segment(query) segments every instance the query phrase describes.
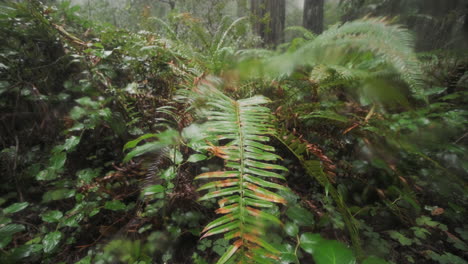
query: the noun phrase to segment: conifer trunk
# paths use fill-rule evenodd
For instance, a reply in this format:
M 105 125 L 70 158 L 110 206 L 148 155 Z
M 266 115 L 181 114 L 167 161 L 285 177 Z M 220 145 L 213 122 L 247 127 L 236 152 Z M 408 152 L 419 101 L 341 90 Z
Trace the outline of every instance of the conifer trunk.
M 304 2 L 303 17 L 303 26 L 307 29 L 308 29 L 317 34 L 321 34 L 323 31 L 324 9 L 324 0 L 305 0 Z
M 256 33 L 263 39 L 265 46 L 277 45 L 284 41 L 285 14 L 286 12 L 286 0 L 251 0 L 251 11 L 253 19 L 253 28 Z

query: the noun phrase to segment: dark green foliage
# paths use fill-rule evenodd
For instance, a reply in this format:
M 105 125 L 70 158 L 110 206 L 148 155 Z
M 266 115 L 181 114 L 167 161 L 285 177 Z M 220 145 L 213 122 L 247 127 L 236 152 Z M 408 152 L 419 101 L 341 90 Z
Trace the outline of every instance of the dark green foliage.
M 467 204 L 467 57 L 452 49 L 416 54 L 412 46 L 421 41 L 421 36 L 393 23 L 393 19 L 365 18 L 329 27 L 323 34 L 315 35 L 300 27 L 289 28 L 302 35 L 271 50 L 252 49 L 259 39 L 251 33 L 249 19 L 229 16 L 233 1 L 186 1 L 134 1 L 127 7 L 98 1 L 105 9 L 85 5 L 77 7 L 64 0 L 58 7 L 46 6 L 36 1 L 0 3 L 0 263 L 216 263 L 404 263 L 466 263 L 468 244 L 466 226 Z M 348 4 L 369 7 L 374 14 L 400 14 L 398 21 L 408 23 L 416 14 L 399 10 L 388 1 L 343 1 L 342 9 Z M 453 17 L 437 12 L 431 0 L 427 11 L 442 29 L 460 15 L 454 11 Z M 120 14 L 128 21 L 114 21 Z M 340 10 L 324 10 L 337 16 Z

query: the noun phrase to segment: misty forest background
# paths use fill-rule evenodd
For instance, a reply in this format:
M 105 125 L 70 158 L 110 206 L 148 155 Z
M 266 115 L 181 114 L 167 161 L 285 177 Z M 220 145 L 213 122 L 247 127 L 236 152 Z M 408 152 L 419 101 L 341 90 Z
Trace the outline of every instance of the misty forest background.
M 221 263 L 411 264 L 468 264 L 468 161 L 467 98 L 468 78 L 468 2 L 464 0 L 158 0 L 103 0 L 29 1 L 0 1 L 0 263 Z

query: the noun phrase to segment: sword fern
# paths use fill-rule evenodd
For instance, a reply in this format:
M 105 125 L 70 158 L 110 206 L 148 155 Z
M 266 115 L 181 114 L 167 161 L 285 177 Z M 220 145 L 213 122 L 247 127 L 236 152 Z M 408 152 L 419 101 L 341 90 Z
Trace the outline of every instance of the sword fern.
M 225 160 L 225 170 L 204 173 L 197 176 L 197 180 L 211 180 L 197 190 L 202 191 L 209 190 L 206 194 L 199 199 L 202 201 L 217 198 L 220 207 L 215 213 L 224 215 L 209 223 L 204 229 L 202 238 L 223 233 L 225 239 L 234 241 L 217 263 L 224 263 L 230 260 L 235 260 L 241 263 L 268 263 L 268 258 L 278 259 L 279 251 L 263 239 L 265 223 L 280 225 L 280 220 L 275 216 L 264 211 L 276 204 L 286 204 L 286 200 L 271 189 L 287 191 L 287 187 L 267 180 L 273 178 L 284 180 L 283 176 L 276 171 L 288 171 L 285 167 L 270 163 L 281 158 L 273 153 L 276 149 L 266 144 L 274 130 L 270 109 L 260 105 L 270 102 L 267 98 L 260 96 L 235 101 L 216 89 L 213 82 L 206 81 L 197 88 L 201 94 L 207 98 L 208 109 L 204 113 L 208 120 L 203 127 L 207 137 L 212 141 L 205 147 L 217 156 Z M 222 146 L 218 142 L 228 142 Z

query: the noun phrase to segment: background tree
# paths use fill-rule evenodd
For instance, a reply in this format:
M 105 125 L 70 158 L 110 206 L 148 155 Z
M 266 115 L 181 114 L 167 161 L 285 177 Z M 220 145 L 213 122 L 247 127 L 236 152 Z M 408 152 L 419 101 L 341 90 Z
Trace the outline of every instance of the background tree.
M 237 0 L 237 13 L 238 17 L 241 17 L 246 15 L 247 14 L 248 6 L 248 1 L 246 0 Z
M 272 45 L 276 45 L 284 41 L 285 16 L 286 12 L 286 4 L 285 0 L 251 0 L 251 10 L 253 18 L 253 26 L 254 32 L 258 34 L 263 39 L 265 46 Z
M 324 0 L 305 0 L 304 2 L 303 17 L 303 26 L 317 34 L 319 34 L 323 32 L 324 10 Z

